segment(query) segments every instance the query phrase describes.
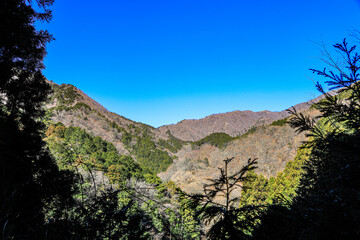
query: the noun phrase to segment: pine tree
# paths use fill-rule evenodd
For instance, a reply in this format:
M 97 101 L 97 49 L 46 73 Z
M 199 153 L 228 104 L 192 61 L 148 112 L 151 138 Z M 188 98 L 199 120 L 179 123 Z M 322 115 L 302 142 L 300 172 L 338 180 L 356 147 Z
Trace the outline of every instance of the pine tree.
M 44 113 L 42 106 L 48 95 L 50 89 L 42 73 L 46 45 L 53 37 L 46 31 L 37 31 L 34 25 L 36 20 L 47 21 L 51 20 L 51 12 L 48 8 L 54 0 L 37 0 L 38 7 L 44 12 L 35 11 L 30 1 L 22 0 L 1 0 L 0 5 L 0 149 L 0 215 L 1 239 L 43 239 L 46 231 L 45 226 L 45 205 L 53 216 L 60 215 L 71 203 L 70 197 L 75 190 L 72 184 L 75 180 L 75 176 L 71 173 L 66 171 L 60 171 L 45 147 L 41 135 L 43 128 L 41 118 Z
M 208 179 L 212 183 L 204 185 L 204 194 L 188 195 L 183 195 L 189 198 L 192 202 L 191 207 L 197 209 L 197 214 L 204 223 L 209 228 L 206 233 L 207 239 L 247 239 L 249 232 L 252 228 L 254 226 L 256 217 L 263 206 L 249 206 L 249 205 L 238 208 L 240 197 L 239 195 L 232 194 L 234 190 L 242 188 L 242 184 L 247 178 L 248 173 L 256 168 L 257 159 L 249 159 L 246 165 L 235 173 L 231 174 L 229 172 L 229 165 L 234 158 L 228 158 L 224 160 L 224 168 L 219 168 L 220 172 L 220 177 L 215 179 Z
M 310 69 L 315 73 L 326 78 L 326 84 L 335 92 L 326 92 L 320 83 L 317 83 L 317 89 L 326 97 L 314 106 L 319 110 L 319 114 L 315 119 L 293 110 L 293 116 L 289 122 L 298 132 L 306 131 L 309 138 L 304 147 L 310 150 L 309 158 L 304 164 L 304 173 L 301 178 L 297 196 L 289 207 L 273 206 L 269 209 L 267 214 L 262 217 L 262 224 L 254 233 L 255 239 L 360 239 L 360 119 L 360 87 L 359 83 L 360 57 L 355 46 L 350 46 L 345 38 L 342 43 L 333 45 L 344 62 L 341 64 L 330 55 L 328 51 L 324 50 L 326 61 L 331 69 L 318 70 Z

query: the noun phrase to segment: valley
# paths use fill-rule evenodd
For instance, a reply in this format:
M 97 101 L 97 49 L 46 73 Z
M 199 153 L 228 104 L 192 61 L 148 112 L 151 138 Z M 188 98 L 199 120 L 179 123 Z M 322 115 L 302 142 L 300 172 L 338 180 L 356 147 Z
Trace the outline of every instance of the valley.
M 115 240 L 220 240 L 231 239 L 254 240 L 360 239 L 360 56 L 357 46 L 360 40 L 360 31 L 356 30 L 358 8 L 351 2 L 325 2 L 307 4 L 276 2 L 206 1 L 112 1 L 108 2 L 36 0 L 5 0 L 0 2 L 0 214 L 1 240 L 19 239 L 90 240 L 94 239 Z M 321 96 L 292 106 L 302 96 L 312 94 L 314 85 Z M 352 31 L 338 41 L 351 26 Z
M 232 164 L 232 169 L 236 169 L 244 165 L 249 158 L 258 158 L 258 166 L 256 173 L 263 175 L 267 178 L 274 177 L 285 168 L 286 163 L 293 160 L 302 141 L 306 140 L 304 134 L 298 134 L 285 123 L 290 114 L 286 110 L 279 112 L 261 111 L 263 112 L 239 111 L 219 114 L 215 114 L 199 120 L 184 120 L 176 124 L 163 126 L 155 128 L 145 124 L 133 121 L 124 117 L 108 111 L 103 106 L 92 99 L 74 86 L 66 84 L 59 85 L 51 83 L 54 93 L 46 106 L 48 119 L 54 123 L 60 122 L 66 127 L 78 127 L 93 135 L 113 144 L 120 155 L 129 156 L 141 165 L 156 174 L 165 182 L 172 181 L 183 190 L 190 193 L 198 193 L 202 191 L 202 187 L 208 179 L 216 176 L 223 159 L 230 157 L 235 158 Z M 311 105 L 322 99 L 320 97 L 311 101 L 294 106 L 297 110 L 312 115 L 316 114 L 314 109 L 310 109 Z M 215 136 L 220 133 L 224 136 Z M 208 140 L 209 137 L 214 139 L 212 141 Z

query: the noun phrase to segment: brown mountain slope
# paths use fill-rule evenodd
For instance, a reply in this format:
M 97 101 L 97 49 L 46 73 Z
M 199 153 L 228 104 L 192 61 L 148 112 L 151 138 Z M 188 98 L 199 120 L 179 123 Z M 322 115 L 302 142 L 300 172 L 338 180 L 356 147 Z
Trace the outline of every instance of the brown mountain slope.
M 79 103 L 83 103 L 91 108 L 90 109 L 109 120 L 109 121 L 113 121 L 117 123 L 121 127 L 128 128 L 129 125 L 143 126 L 146 124 L 139 123 L 131 120 L 112 112 L 108 111 L 107 109 L 84 93 L 84 92 L 72 85 L 66 84 L 58 85 L 52 82 L 49 82 L 54 89 L 54 93 L 46 107 L 48 109 L 52 108 L 59 111 L 68 110 L 76 110 L 81 109 L 75 107 Z M 159 135 L 158 131 L 154 128 L 150 126 L 146 125 L 154 133 Z M 74 107 L 76 108 L 70 108 Z
M 283 169 L 286 162 L 292 159 L 300 142 L 304 138 L 296 135 L 293 130 L 286 126 L 277 127 L 268 125 L 275 120 L 282 119 L 288 115 L 286 111 L 278 112 L 261 111 L 263 112 L 241 111 L 212 115 L 200 120 L 185 120 L 175 125 L 169 125 L 156 129 L 148 125 L 133 121 L 108 111 L 102 106 L 74 86 L 65 84 L 59 85 L 51 83 L 54 93 L 47 105 L 50 120 L 54 122 L 61 122 L 67 127 L 72 126 L 81 128 L 94 135 L 102 138 L 114 144 L 120 154 L 129 155 L 140 162 L 151 165 L 152 161 L 164 161 L 164 153 L 168 155 L 167 165 L 160 169 L 165 171 L 169 165 L 174 162 L 166 172 L 159 175 L 165 180 L 172 180 L 184 188 L 197 189 L 205 179 L 216 173 L 224 158 L 235 156 L 234 164 L 241 165 L 250 157 L 259 157 L 259 171 L 267 175 L 274 175 Z M 254 126 L 264 126 L 248 136 L 229 142 L 225 148 L 221 149 L 208 145 L 203 145 L 194 149 L 188 144 L 181 149 L 184 143 L 173 137 L 168 131 L 172 132 L 175 137 L 186 136 L 190 139 L 199 139 L 207 133 L 225 132 L 233 136 L 241 135 Z M 299 110 L 308 109 L 311 104 L 318 101 L 321 97 L 311 102 L 304 103 L 294 106 Z M 176 154 L 177 159 L 173 159 Z M 169 158 L 172 159 L 169 164 Z
M 231 136 L 237 136 L 243 134 L 254 125 L 259 125 L 268 124 L 275 120 L 286 117 L 281 116 L 276 112 L 265 111 L 259 112 L 248 111 L 236 111 L 225 113 L 211 115 L 201 119 L 197 120 L 184 120 L 176 124 L 170 125 L 166 125 L 159 128 L 160 132 L 165 132 L 169 130 L 176 137 L 183 140 L 188 141 L 197 141 L 213 133 L 219 132 L 223 132 L 228 134 Z
M 301 143 L 306 137 L 302 134 L 296 134 L 294 130 L 286 124 L 282 126 L 266 126 L 258 127 L 255 132 L 230 142 L 222 149 L 207 144 L 194 148 L 189 144 L 183 147 L 177 154 L 178 158 L 174 160 L 174 162 L 166 171 L 158 175 L 165 181 L 171 180 L 183 190 L 190 193 L 198 193 L 202 190 L 202 186 L 206 183 L 208 178 L 213 179 L 219 176 L 218 167 L 223 167 L 223 160 L 226 158 L 235 157 L 230 166 L 233 171 L 239 170 L 246 163 L 249 158 L 258 158 L 258 169 L 255 171 L 264 175 L 265 177 L 276 176 L 278 172 L 284 170 L 285 165 L 288 161 L 293 160 Z
M 176 137 L 185 141 L 197 141 L 213 133 L 220 132 L 226 133 L 233 137 L 241 135 L 247 132 L 251 127 L 271 124 L 273 121 L 285 118 L 289 115 L 287 111 L 275 112 L 265 111 L 255 112 L 247 110 L 248 111 L 236 111 L 211 115 L 201 119 L 195 120 L 184 120 L 176 124 L 162 126 L 158 128 L 162 133 L 169 131 Z M 309 107 L 323 98 L 323 95 L 308 102 L 301 103 L 294 106 L 298 111 L 303 111 L 310 108 Z
M 156 129 L 148 125 L 133 121 L 107 110 L 101 105 L 92 99 L 79 89 L 72 85 L 68 84 L 57 85 L 56 83 L 49 82 L 54 91 L 49 101 L 45 107 L 48 109 L 50 121 L 56 122 L 61 122 L 67 127 L 79 127 L 90 133 L 114 144 L 120 154 L 130 155 L 131 145 L 135 144 L 137 140 L 136 137 L 145 135 L 148 136 L 156 142 L 160 139 L 167 140 L 168 138 L 168 134 L 163 134 Z M 126 147 L 124 143 L 127 136 L 128 140 L 130 135 L 130 142 Z

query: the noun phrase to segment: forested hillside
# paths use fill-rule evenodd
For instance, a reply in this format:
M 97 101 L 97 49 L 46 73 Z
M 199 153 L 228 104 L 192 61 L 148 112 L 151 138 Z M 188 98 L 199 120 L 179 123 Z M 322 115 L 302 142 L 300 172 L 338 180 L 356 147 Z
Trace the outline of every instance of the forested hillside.
M 72 234 L 91 237 L 100 237 L 111 236 L 111 238 L 130 239 L 136 237 L 140 239 L 155 238 L 161 238 L 168 235 L 177 238 L 181 236 L 188 238 L 192 235 L 195 240 L 200 234 L 200 227 L 192 209 L 178 207 L 184 202 L 174 196 L 175 187 L 172 183 L 164 184 L 158 177 L 145 167 L 134 161 L 131 157 L 124 155 L 119 155 L 113 144 L 86 133 L 83 129 L 76 127 L 65 127 L 62 123 L 52 124 L 47 128 L 45 140 L 60 169 L 67 169 L 77 174 L 80 179 L 78 187 L 79 191 L 74 197 L 81 203 L 72 207 L 73 211 L 83 208 L 83 214 L 95 214 L 90 220 L 70 219 L 77 224 L 71 228 Z M 81 224 L 89 224 L 89 221 L 95 221 L 91 224 L 92 232 L 81 232 L 90 230 Z M 113 215 L 114 211 L 125 211 L 126 215 Z M 108 213 L 97 212 L 103 208 L 107 208 Z M 95 204 L 91 203 L 95 198 L 99 202 Z M 108 200 L 102 199 L 102 196 L 109 198 Z M 130 223 L 121 226 L 125 221 Z M 81 218 L 75 214 L 74 218 Z M 110 222 L 104 223 L 102 219 Z M 108 206 L 106 204 L 116 204 Z M 107 193 L 111 195 L 103 195 Z
M 173 181 L 183 190 L 194 193 L 199 193 L 202 189 L 203 184 L 207 184 L 207 179 L 216 177 L 218 174 L 218 167 L 222 167 L 222 160 L 229 157 L 235 157 L 230 165 L 231 168 L 230 173 L 234 171 L 245 164 L 248 158 L 258 158 L 258 166 L 256 173 L 264 176 L 268 179 L 271 177 L 276 177 L 278 173 L 284 170 L 287 162 L 293 160 L 297 153 L 297 149 L 306 138 L 303 134 L 296 134 L 294 130 L 286 124 L 279 126 L 277 124 L 269 125 L 251 129 L 243 135 L 238 137 L 231 137 L 223 133 L 213 134 L 199 141 L 185 145 L 177 154 L 178 158 L 174 159 L 174 163 L 169 167 L 167 171 L 158 175 L 165 181 Z M 310 110 L 309 113 L 314 114 L 316 110 Z
M 162 224 L 173 221 L 174 227 L 166 231 L 174 236 L 180 233 L 176 229 L 180 226 L 188 230 L 182 234 L 186 235 L 201 236 L 201 228 L 200 219 L 194 215 L 196 210 L 183 202 L 188 200 L 177 199 L 174 191 L 177 185 L 184 191 L 190 193 L 200 193 L 203 185 L 209 177 L 215 178 L 217 174 L 217 167 L 226 156 L 236 156 L 232 167 L 234 171 L 244 164 L 245 157 L 255 152 L 259 159 L 258 167 L 255 172 L 249 173 L 249 178 L 245 181 L 243 190 L 238 189 L 234 192 L 242 196 L 238 203 L 239 207 L 251 204 L 270 204 L 278 201 L 281 195 L 284 202 L 293 198 L 297 187 L 299 183 L 300 167 L 306 156 L 300 151 L 294 161 L 288 162 L 295 156 L 297 148 L 304 139 L 304 135 L 297 135 L 286 123 L 288 118 L 275 121 L 266 126 L 254 127 L 244 134 L 238 137 L 231 137 L 224 133 L 215 133 L 197 142 L 187 143 L 175 138 L 168 130 L 166 138 L 161 138 L 157 131 L 151 127 L 110 113 L 73 86 L 52 84 L 54 92 L 47 106 L 47 122 L 46 141 L 50 150 L 61 168 L 76 170 L 86 179 L 87 184 L 93 185 L 99 189 L 104 189 L 104 186 L 114 184 L 128 188 L 131 193 L 137 197 L 136 201 L 142 210 L 143 217 L 147 216 L 150 222 L 149 228 L 165 231 Z M 148 204 L 152 206 L 150 210 L 140 203 L 145 201 L 141 188 L 135 190 L 128 184 L 129 179 L 135 180 L 134 186 L 141 185 L 151 189 L 151 193 L 145 191 L 145 198 L 152 199 Z M 172 166 L 167 172 L 159 175 L 165 180 L 164 184 L 154 173 L 166 170 L 166 166 Z M 172 215 L 180 217 L 182 213 L 187 220 L 180 225 Z M 168 201 L 171 211 L 164 211 L 164 206 L 158 202 Z M 314 114 L 317 110 L 309 110 L 309 114 Z M 55 123 L 54 119 L 64 121 Z M 104 141 L 101 136 L 112 142 Z M 153 216 L 153 211 L 160 212 Z M 178 211 L 176 206 L 182 206 Z M 171 160 L 176 163 L 171 165 Z
M 172 162 L 174 155 L 182 146 L 182 141 L 177 139 L 169 133 L 162 134 L 153 127 L 140 123 L 132 121 L 116 114 L 108 111 L 99 104 L 90 98 L 74 86 L 65 84 L 59 85 L 51 83 L 53 91 L 50 100 L 47 104 L 47 114 L 49 121 L 60 122 L 66 126 L 80 127 L 86 131 L 113 143 L 119 153 L 130 156 L 154 173 L 165 171 Z
M 247 223 L 247 227 L 242 230 L 245 237 L 250 238 L 254 230 L 254 237 L 261 239 L 267 230 L 268 220 L 277 209 L 288 212 L 292 203 L 302 198 L 300 192 L 313 149 L 307 145 L 300 145 L 306 139 L 304 134 L 298 134 L 287 124 L 300 116 L 317 116 L 329 104 L 344 101 L 352 96 L 353 89 L 334 96 L 334 91 L 328 94 L 324 92 L 325 100 L 317 99 L 320 103 L 304 108 L 299 114 L 294 107 L 295 117 L 288 117 L 251 128 L 243 134 L 233 138 L 225 133 L 214 133 L 196 142 L 185 142 L 174 137 L 169 130 L 164 134 L 149 126 L 129 120 L 106 111 L 99 111 L 99 105 L 94 102 L 88 105 L 83 96 L 88 97 L 71 85 L 53 85 L 54 94 L 48 106 L 50 107 L 47 114 L 49 127 L 46 133 L 48 145 L 62 167 L 66 150 L 70 148 L 73 153 L 72 162 L 82 162 L 93 171 L 101 172 L 100 176 L 108 183 L 125 184 L 126 188 L 132 189 L 127 183 L 130 178 L 142 182 L 155 190 L 146 198 L 151 198 L 151 209 L 145 208 L 143 204 L 138 205 L 150 222 L 149 229 L 157 229 L 158 234 L 149 234 L 150 238 L 164 234 L 168 234 L 175 238 L 181 236 L 186 239 L 199 237 L 212 226 L 202 221 L 201 209 L 198 215 L 199 206 L 194 208 L 192 197 L 177 197 L 177 186 L 188 194 L 200 194 L 208 179 L 216 179 L 222 160 L 231 157 L 235 157 L 230 164 L 229 174 L 236 172 L 241 166 L 245 166 L 246 159 L 250 157 L 257 158 L 256 170 L 248 171 L 240 188 L 233 189 L 232 193 L 242 197 L 236 201 L 239 209 L 248 209 L 248 206 L 256 206 L 255 218 Z M 328 119 L 331 115 L 326 115 L 316 124 L 325 131 L 333 131 Z M 137 204 L 145 201 L 135 190 L 132 194 L 137 195 Z M 223 198 L 214 196 L 212 205 Z M 339 124 L 336 131 L 345 129 L 344 124 Z M 184 218 L 180 226 L 175 216 Z M 115 144 L 105 142 L 98 136 L 102 136 Z M 160 173 L 163 183 L 155 174 Z M 179 227 L 186 230 L 180 234 Z M 65 122 L 55 124 L 54 120 Z M 166 223 L 173 226 L 166 229 Z M 167 202 L 159 205 L 159 200 Z M 66 100 L 55 100 L 59 97 Z M 314 135 L 310 135 L 311 142 Z M 159 214 L 153 215 L 154 211 Z
M 178 185 L 193 192 L 200 191 L 207 178 L 214 175 L 223 158 L 230 156 L 235 156 L 234 164 L 243 165 L 248 156 L 257 156 L 260 160 L 257 172 L 268 177 L 273 176 L 284 169 L 286 163 L 295 157 L 297 148 L 305 138 L 302 134 L 298 135 L 285 123 L 288 118 L 277 120 L 268 124 L 250 128 L 247 132 L 237 137 L 232 137 L 224 133 L 215 133 L 195 142 L 185 142 L 173 136 L 169 130 L 164 135 L 158 130 L 147 125 L 133 121 L 108 111 L 74 86 L 65 84 L 59 85 L 50 83 L 54 91 L 47 105 L 47 120 L 55 123 L 59 122 L 68 127 L 78 127 L 93 135 L 101 138 L 112 143 L 120 154 L 128 156 L 140 164 L 142 168 L 147 169 L 156 174 L 163 172 L 159 175 L 164 181 L 172 180 Z M 316 109 L 309 109 L 309 114 L 315 114 Z
M 246 118 L 232 118 L 239 113 L 213 115 L 200 121 L 185 121 L 181 124 L 157 129 L 110 112 L 71 84 L 58 85 L 48 81 L 42 73 L 46 46 L 54 38 L 48 32 L 36 30 L 36 21 L 51 21 L 53 0 L 30 1 L 22 0 L 5 0 L 0 2 L 0 125 L 0 239 L 240 239 L 360 239 L 360 86 L 359 81 L 360 57 L 355 46 L 351 46 L 346 39 L 333 46 L 342 60 L 341 64 L 327 52 L 325 63 L 330 65 L 331 70 L 310 69 L 313 73 L 325 78 L 330 92 L 319 82 L 316 86 L 322 96 L 310 104 L 300 104 L 284 113 L 260 112 L 243 112 L 239 115 L 250 114 L 244 127 L 233 127 Z

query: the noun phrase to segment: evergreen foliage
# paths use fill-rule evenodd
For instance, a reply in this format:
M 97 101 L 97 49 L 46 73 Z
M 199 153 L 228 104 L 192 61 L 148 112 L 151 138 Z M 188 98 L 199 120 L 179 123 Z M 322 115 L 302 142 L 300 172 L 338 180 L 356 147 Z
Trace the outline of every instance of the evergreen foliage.
M 64 168 L 70 168 L 76 161 L 80 161 L 88 167 L 95 170 L 106 172 L 111 182 L 122 183 L 131 178 L 143 179 L 144 172 L 138 163 L 137 163 L 129 156 L 119 155 L 114 145 L 101 139 L 100 137 L 93 137 L 80 128 L 76 127 L 70 127 L 66 128 L 62 123 L 51 124 L 46 132 L 47 137 L 46 139 L 52 154 L 56 157 L 58 164 Z
M 270 207 L 267 214 L 262 217 L 262 224 L 254 233 L 255 239 L 360 239 L 359 205 L 360 187 L 360 147 L 360 106 L 359 65 L 360 57 L 354 45 L 350 47 L 345 39 L 342 43 L 334 45 L 344 62 L 345 69 L 326 52 L 327 61 L 332 69 L 328 72 L 326 68 L 322 71 L 311 69 L 314 73 L 327 78 L 326 84 L 332 89 L 336 89 L 341 93 L 348 92 L 343 100 L 338 96 L 333 96 L 325 91 L 321 85 L 317 83 L 318 90 L 325 95 L 325 99 L 316 105 L 321 114 L 315 119 L 292 110 L 294 117 L 290 119 L 290 124 L 300 132 L 305 130 L 310 138 L 305 145 L 310 151 L 309 158 L 304 165 L 304 173 L 302 177 L 294 200 L 287 208 L 277 205 Z
M 233 174 L 229 174 L 228 167 L 233 158 L 224 159 L 224 168 L 219 168 L 220 172 L 220 177 L 216 179 L 208 179 L 211 183 L 204 186 L 204 194 L 189 195 L 183 194 L 184 197 L 190 199 L 191 207 L 197 209 L 197 214 L 200 218 L 209 228 L 206 234 L 207 239 L 246 239 L 250 236 L 248 234 L 254 226 L 256 219 L 262 208 L 262 206 L 244 206 L 239 208 L 235 206 L 239 201 L 239 196 L 233 196 L 232 192 L 238 188 L 242 188 L 242 184 L 245 180 L 249 172 L 255 169 L 256 159 L 253 160 L 249 159 L 247 164 L 241 169 Z
M 275 121 L 271 123 L 271 126 L 283 126 L 287 123 L 288 119 L 289 118 L 283 118 L 285 119 L 280 119 Z
M 148 170 L 155 174 L 166 170 L 172 163 L 172 158 L 167 152 L 160 149 L 160 147 L 170 150 L 172 152 L 177 152 L 182 146 L 182 141 L 174 137 L 169 136 L 170 140 L 167 141 L 160 139 L 157 144 L 152 137 L 152 134 L 149 126 L 144 124 L 139 127 L 134 124 L 127 125 L 129 131 L 119 126 L 114 122 L 109 122 L 109 126 L 117 130 L 117 132 L 122 133 L 122 137 L 121 140 L 129 151 L 134 155 L 143 168 Z
M 144 218 L 142 213 L 136 214 L 131 213 L 127 210 L 134 204 L 130 201 L 126 206 L 118 202 L 118 192 L 111 189 L 106 189 L 99 191 L 88 190 L 89 183 L 84 182 L 83 177 L 66 168 L 59 170 L 58 166 L 45 147 L 42 138 L 44 126 L 41 119 L 44 115 L 42 106 L 48 95 L 50 88 L 41 72 L 43 68 L 42 60 L 45 55 L 45 45 L 53 38 L 47 31 L 37 31 L 34 26 L 36 20 L 47 21 L 51 19 L 51 11 L 47 8 L 54 2 L 50 0 L 35 1 L 39 6 L 33 7 L 31 1 L 19 0 L 5 0 L 0 2 L 0 29 L 1 33 L 0 44 L 0 152 L 1 156 L 0 167 L 0 215 L 1 239 L 110 239 L 119 238 L 126 239 L 141 238 L 141 222 Z M 63 126 L 54 126 L 53 133 L 65 138 L 69 135 Z M 71 90 L 65 90 L 65 100 L 72 99 Z M 72 151 L 63 153 L 64 161 L 70 159 Z M 37 9 L 44 12 L 38 12 L 33 9 Z M 100 140 L 98 145 L 104 145 Z
M 232 137 L 229 135 L 225 133 L 213 133 L 208 136 L 198 141 L 193 142 L 192 145 L 193 146 L 200 146 L 204 144 L 208 144 L 221 148 L 225 146 L 226 146 L 227 143 L 236 139 L 238 139 L 238 137 Z
M 185 142 L 173 136 L 169 130 L 165 133 L 167 133 L 169 137 L 169 140 L 166 140 L 160 139 L 158 143 L 161 147 L 165 147 L 164 148 L 169 150 L 173 153 L 177 153 L 182 147 L 184 143 Z
M 174 184 L 166 185 L 155 175 L 149 171 L 143 170 L 130 156 L 122 156 L 118 154 L 113 144 L 107 142 L 98 137 L 94 137 L 77 127 L 65 127 L 62 123 L 51 124 L 46 132 L 48 146 L 62 168 L 71 170 L 75 172 L 81 172 L 81 181 L 77 181 L 79 191 L 74 195 L 82 204 L 75 204 L 72 208 L 67 210 L 68 219 L 65 223 L 72 222 L 72 227 L 68 229 L 70 236 L 78 235 L 87 237 L 104 238 L 111 236 L 116 239 L 139 239 L 151 237 L 150 232 L 158 236 L 187 239 L 197 239 L 200 234 L 199 225 L 192 210 L 188 208 L 169 207 L 178 201 L 174 198 L 170 204 L 168 197 L 170 193 L 168 189 L 175 189 Z M 105 174 L 112 184 L 116 185 L 117 189 L 109 189 L 106 185 L 100 186 L 90 177 L 99 171 Z M 60 231 L 62 226 L 53 229 Z M 117 205 L 111 204 L 118 201 Z M 119 195 L 117 199 L 115 192 Z M 99 193 L 94 195 L 95 191 Z M 91 218 L 85 217 L 91 215 Z
M 56 111 L 68 111 L 81 109 L 85 110 L 85 113 L 89 113 L 92 110 L 90 106 L 84 103 L 80 102 L 79 102 L 72 106 L 62 105 L 55 107 L 52 108 L 47 111 L 49 111 L 51 112 L 55 110 Z
M 244 134 L 239 137 L 241 140 L 241 138 L 245 138 L 249 136 L 251 134 L 255 133 L 257 131 L 258 127 L 254 126 L 252 127 Z
M 56 99 L 58 101 L 58 105 L 62 106 L 64 105 L 68 106 L 73 104 L 74 103 L 76 99 L 80 98 L 80 94 L 77 93 L 76 89 L 73 85 L 69 84 L 61 84 L 60 86 L 56 84 L 51 84 L 51 85 L 53 92 L 52 99 Z
M 294 160 L 287 163 L 284 170 L 278 173 L 276 177 L 271 177 L 268 179 L 261 175 L 256 174 L 254 171 L 250 171 L 247 177 L 244 182 L 241 194 L 240 202 L 240 206 L 251 205 L 264 205 L 275 204 L 285 205 L 292 201 L 295 196 L 300 182 L 300 178 L 302 173 L 302 167 L 304 163 L 308 158 L 308 150 L 303 148 L 302 149 L 298 149 L 298 153 Z
M 130 125 L 125 129 L 108 120 L 109 126 L 122 134 L 122 141 L 140 163 L 135 162 L 131 157 L 119 155 L 114 145 L 74 127 L 65 127 L 62 123 L 51 124 L 45 133 L 50 153 L 43 140 L 44 125 L 42 121 L 44 114 L 42 106 L 47 99 L 50 89 L 42 73 L 46 44 L 53 39 L 48 32 L 35 30 L 35 21 L 50 21 L 52 12 L 47 8 L 52 5 L 53 0 L 38 0 L 35 7 L 30 0 L 1 0 L 0 5 L 0 166 L 0 239 L 148 239 L 154 236 L 164 239 L 198 239 L 202 238 L 201 223 L 208 227 L 206 234 L 207 239 L 249 239 L 254 228 L 253 239 L 360 239 L 360 179 L 360 115 L 359 54 L 345 41 L 334 46 L 340 53 L 345 62 L 345 70 L 328 55 L 328 62 L 333 70 L 311 70 L 327 79 L 326 84 L 340 92 L 337 96 L 329 95 L 318 82 L 317 89 L 326 97 L 315 106 L 321 114 L 314 119 L 292 110 L 293 116 L 288 122 L 300 132 L 306 131 L 310 137 L 295 159 L 287 164 L 285 170 L 273 178 L 267 179 L 254 173 L 256 160 L 251 160 L 241 169 L 233 174 L 228 171 L 232 158 L 224 160 L 224 168 L 220 168 L 220 178 L 210 180 L 210 184 L 204 186 L 204 194 L 192 195 L 181 194 L 179 199 L 170 201 L 176 186 L 172 183 L 165 184 L 154 174 L 165 170 L 173 162 L 168 153 L 159 149 L 159 146 L 174 152 L 182 148 L 183 142 L 168 133 L 169 140 L 153 141 L 150 125 Z M 55 86 L 55 96 L 60 102 L 59 110 L 93 110 L 82 102 L 73 105 L 79 95 L 72 85 Z M 223 133 L 214 133 L 192 144 L 198 146 L 207 143 L 221 148 L 236 138 Z M 111 184 L 99 184 L 94 175 L 95 171 L 104 174 Z M 275 126 L 283 126 L 288 119 L 282 119 L 271 123 Z M 236 188 L 242 188 L 241 198 L 231 195 Z M 240 137 L 245 137 L 256 131 L 254 127 Z
M 39 31 L 34 28 L 35 21 L 50 21 L 52 12 L 47 8 L 54 2 L 50 0 L 37 1 L 37 8 L 40 12 L 35 11 L 30 1 L 20 0 L 2 0 L 0 4 L 0 128 L 0 152 L 1 156 L 0 167 L 0 217 L 1 239 L 45 239 L 47 221 L 45 217 L 48 212 L 53 212 L 54 216 L 61 214 L 62 210 L 67 208 L 73 204 L 72 194 L 77 190 L 73 183 L 78 179 L 71 172 L 66 170 L 60 171 L 53 159 L 45 148 L 41 135 L 43 124 L 40 120 L 44 113 L 42 106 L 48 95 L 50 88 L 42 75 L 43 59 L 46 53 L 45 48 L 46 44 L 53 39 L 47 31 Z
M 172 163 L 172 159 L 168 154 L 168 153 L 157 148 L 156 144 L 149 138 L 151 137 L 137 137 L 136 144 L 132 146 L 132 152 L 141 165 L 147 168 L 151 171 L 156 174 L 160 172 L 165 171 Z

